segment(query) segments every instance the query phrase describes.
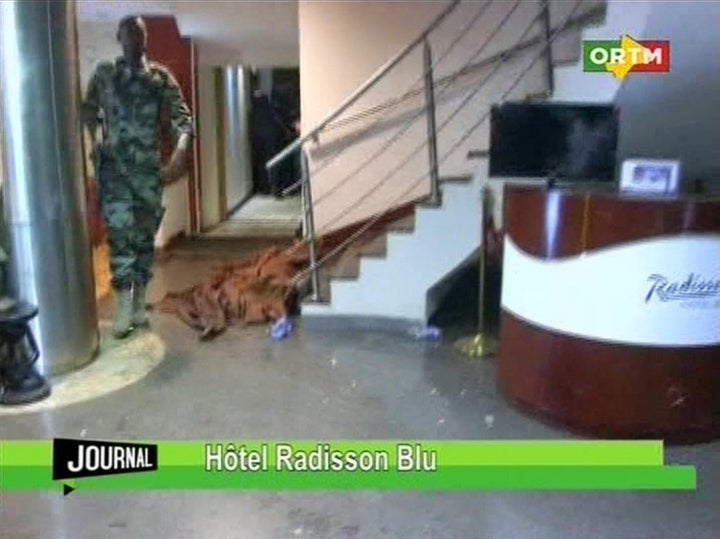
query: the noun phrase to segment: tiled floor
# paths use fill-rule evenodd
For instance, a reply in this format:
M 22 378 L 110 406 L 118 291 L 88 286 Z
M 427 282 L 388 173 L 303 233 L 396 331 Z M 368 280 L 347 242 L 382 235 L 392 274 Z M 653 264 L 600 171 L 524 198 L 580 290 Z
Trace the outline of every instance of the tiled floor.
M 165 345 L 166 357 L 150 374 L 133 384 L 93 400 L 38 413 L 0 417 L 3 439 L 23 439 L 84 436 L 100 439 L 484 439 L 563 438 L 567 434 L 541 424 L 511 408 L 496 392 L 494 361 L 470 362 L 452 350 L 452 331 L 442 345 L 434 346 L 412 341 L 408 336 L 379 331 L 322 331 L 299 328 L 289 340 L 271 343 L 264 327 L 232 328 L 212 342 L 199 343 L 194 334 L 173 318 L 153 314 L 153 332 Z M 377 538 L 538 539 L 716 539 L 720 534 L 720 443 L 667 449 L 668 462 L 697 465 L 700 490 L 694 493 L 542 494 L 502 493 L 443 494 L 333 493 L 160 493 L 83 495 L 81 489 L 64 499 L 59 493 L 2 496 L 0 534 L 1 539 L 169 539 Z M 210 249 L 193 258 L 191 247 L 159 264 L 150 296 L 194 284 L 218 258 Z M 492 414 L 492 426 L 484 420 Z

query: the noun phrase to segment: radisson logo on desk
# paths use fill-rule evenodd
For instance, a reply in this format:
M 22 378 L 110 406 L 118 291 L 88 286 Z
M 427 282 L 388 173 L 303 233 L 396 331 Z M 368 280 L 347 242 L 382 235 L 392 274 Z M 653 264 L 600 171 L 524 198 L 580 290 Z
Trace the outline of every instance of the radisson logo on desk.
M 675 302 L 688 303 L 688 306 L 704 308 L 717 307 L 720 301 L 720 279 L 703 277 L 692 273 L 684 280 L 673 281 L 660 274 L 652 274 L 647 278 L 651 283 L 644 302 L 648 303 L 654 298 L 662 302 Z
M 59 480 L 154 471 L 158 469 L 158 445 L 151 444 L 64 439 L 53 439 L 53 480 Z

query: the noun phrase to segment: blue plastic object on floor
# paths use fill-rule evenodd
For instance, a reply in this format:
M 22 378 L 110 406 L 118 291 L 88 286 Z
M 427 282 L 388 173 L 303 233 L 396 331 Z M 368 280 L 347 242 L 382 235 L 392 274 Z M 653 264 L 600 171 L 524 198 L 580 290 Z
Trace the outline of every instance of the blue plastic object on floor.
M 291 322 L 286 318 L 282 318 L 275 322 L 272 327 L 270 331 L 271 339 L 274 341 L 279 341 L 284 339 L 288 337 L 291 333 L 293 328 Z
M 441 329 L 434 326 L 425 326 L 423 327 L 416 328 L 411 331 L 412 336 L 419 340 L 434 341 L 440 341 L 442 334 Z

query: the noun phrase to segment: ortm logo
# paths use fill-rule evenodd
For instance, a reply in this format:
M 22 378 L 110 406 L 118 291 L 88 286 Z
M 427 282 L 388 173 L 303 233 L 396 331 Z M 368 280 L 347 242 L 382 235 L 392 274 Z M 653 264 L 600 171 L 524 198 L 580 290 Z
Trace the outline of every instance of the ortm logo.
M 630 73 L 648 72 L 653 73 L 667 73 L 670 69 L 670 41 L 637 41 L 624 34 L 620 40 L 596 40 L 583 42 L 583 64 L 585 72 L 610 72 L 617 80 L 622 80 Z

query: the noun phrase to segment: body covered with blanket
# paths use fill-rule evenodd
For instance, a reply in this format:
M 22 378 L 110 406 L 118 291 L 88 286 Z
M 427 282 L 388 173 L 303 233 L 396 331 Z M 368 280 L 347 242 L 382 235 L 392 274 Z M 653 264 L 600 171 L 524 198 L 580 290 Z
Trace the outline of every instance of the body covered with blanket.
M 153 310 L 175 315 L 191 327 L 199 331 L 201 339 L 207 339 L 221 332 L 229 325 L 273 322 L 285 317 L 296 308 L 298 295 L 296 285 L 293 279 L 307 265 L 308 257 L 307 247 L 297 246 L 286 251 L 274 246 L 249 260 L 232 263 L 218 267 L 207 282 L 193 286 L 183 291 L 169 293 L 160 301 L 152 305 Z

